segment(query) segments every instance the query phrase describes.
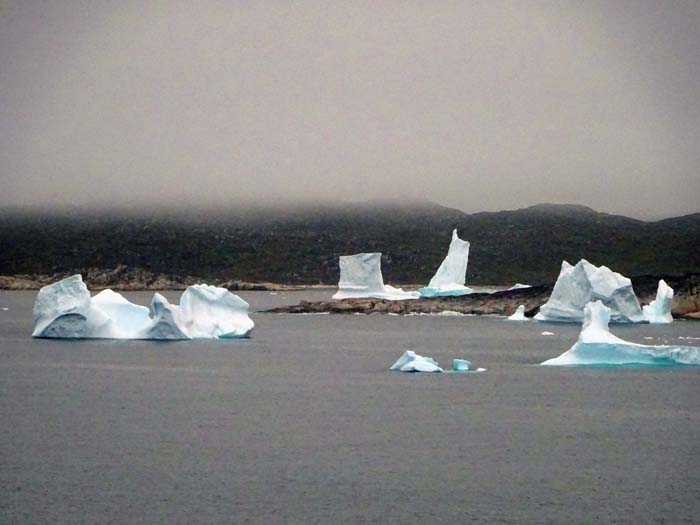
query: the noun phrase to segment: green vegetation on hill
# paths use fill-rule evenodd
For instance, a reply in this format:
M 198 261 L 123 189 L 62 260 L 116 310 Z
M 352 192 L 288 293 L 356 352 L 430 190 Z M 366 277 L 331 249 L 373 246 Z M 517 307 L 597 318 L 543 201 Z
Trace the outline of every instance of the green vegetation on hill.
M 0 274 L 51 274 L 83 271 L 89 268 L 114 268 L 120 265 L 171 275 L 302 284 L 337 283 L 339 255 L 380 250 L 385 281 L 395 283 L 427 283 L 446 253 L 452 229 L 457 228 L 461 237 L 472 242 L 467 279 L 471 284 L 550 283 L 556 278 L 562 259 L 574 263 L 582 257 L 597 265 L 604 264 L 626 275 L 700 272 L 700 213 L 651 223 L 602 213 L 581 206 L 539 205 L 519 210 L 470 214 L 428 203 L 405 205 L 375 203 L 277 211 L 268 209 L 170 215 L 109 214 L 77 212 L 4 211 L 0 216 Z

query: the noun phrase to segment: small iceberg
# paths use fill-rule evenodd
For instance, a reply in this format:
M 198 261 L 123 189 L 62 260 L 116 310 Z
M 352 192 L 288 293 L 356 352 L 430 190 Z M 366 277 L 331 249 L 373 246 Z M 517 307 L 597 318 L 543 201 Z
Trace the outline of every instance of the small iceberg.
M 337 292 L 331 297 L 335 300 L 354 298 L 373 298 L 391 300 L 417 299 L 421 295 L 417 292 L 409 292 L 384 284 L 381 269 L 381 253 L 362 253 L 354 255 L 339 256 L 340 278 Z
M 427 287 L 420 288 L 418 291 L 421 297 L 460 296 L 473 293 L 473 290 L 465 285 L 470 243 L 459 238 L 456 229 L 452 233 L 452 237 L 447 256 L 445 257 L 437 271 L 429 283 Z
M 525 306 L 523 305 L 519 305 L 516 310 L 512 315 L 507 318 L 507 320 L 512 321 L 526 321 L 530 320 L 525 316 Z
M 408 350 L 388 369 L 392 371 L 408 372 L 412 373 L 417 372 L 436 372 L 441 373 L 445 371 L 437 365 L 439 364 L 430 357 L 424 357 L 417 354 L 414 351 Z
M 472 364 L 470 361 L 463 359 L 453 359 L 452 371 L 459 372 L 465 372 L 471 370 Z
M 643 307 L 643 313 L 648 322 L 654 324 L 668 324 L 673 322 L 673 317 L 671 311 L 674 293 L 674 291 L 662 278 L 658 285 L 656 299 L 652 300 L 650 304 Z
M 532 286 L 530 285 L 518 283 L 517 283 L 506 290 L 509 290 L 507 291 L 522 289 L 531 288 Z
M 559 275 L 549 299 L 541 308 L 535 319 L 541 321 L 564 322 L 581 322 L 583 318 L 583 311 L 586 304 L 592 301 L 600 300 L 611 309 L 611 321 L 619 323 L 641 323 L 646 321 L 634 291 L 630 280 L 604 266 L 597 267 L 582 258 L 574 267 L 564 260 Z
M 650 345 L 637 344 L 623 340 L 610 333 L 609 326 L 612 311 L 600 301 L 595 301 L 587 304 L 584 310 L 584 321 L 578 340 L 569 350 L 558 357 L 544 361 L 542 365 L 555 366 L 588 365 L 700 365 L 700 347 L 682 346 Z
M 395 371 L 413 373 L 419 372 L 436 373 L 443 373 L 445 372 L 433 358 L 429 357 L 424 357 L 417 354 L 413 351 L 407 350 L 388 370 Z M 453 359 L 452 368 L 448 373 L 485 372 L 485 368 L 478 368 L 474 370 L 470 361 L 463 359 Z
M 545 331 L 541 332 L 541 335 L 546 336 L 551 336 L 556 335 L 552 332 L 548 331 Z
M 255 325 L 248 315 L 249 304 L 226 289 L 204 284 L 190 286 L 183 292 L 179 305 L 170 304 L 163 295 L 155 292 L 149 308 L 133 304 L 116 292 L 105 290 L 92 297 L 80 275 L 75 275 L 43 288 L 38 293 L 33 309 L 35 324 L 32 336 L 40 338 L 95 338 L 173 340 L 204 339 L 224 339 L 248 337 Z

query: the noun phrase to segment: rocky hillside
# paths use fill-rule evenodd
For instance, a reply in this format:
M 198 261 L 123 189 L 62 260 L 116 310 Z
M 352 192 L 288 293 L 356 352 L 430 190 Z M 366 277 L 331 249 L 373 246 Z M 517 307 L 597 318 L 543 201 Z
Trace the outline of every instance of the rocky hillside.
M 251 209 L 236 211 L 145 215 L 135 214 L 6 210 L 0 212 L 0 275 L 52 275 L 76 272 L 110 272 L 119 267 L 124 275 L 150 273 L 179 282 L 190 276 L 221 282 L 232 280 L 300 284 L 337 283 L 338 275 L 337 256 L 365 251 L 383 252 L 382 267 L 387 283 L 427 283 L 447 251 L 452 228 L 458 228 L 460 236 L 472 242 L 467 281 L 473 284 L 551 284 L 557 276 L 563 258 L 573 263 L 584 257 L 596 265 L 604 264 L 626 275 L 687 273 L 700 271 L 700 213 L 651 223 L 598 212 L 585 207 L 564 205 L 539 205 L 518 210 L 470 214 L 428 203 L 406 205 L 374 203 L 359 205 L 344 205 L 292 210 Z

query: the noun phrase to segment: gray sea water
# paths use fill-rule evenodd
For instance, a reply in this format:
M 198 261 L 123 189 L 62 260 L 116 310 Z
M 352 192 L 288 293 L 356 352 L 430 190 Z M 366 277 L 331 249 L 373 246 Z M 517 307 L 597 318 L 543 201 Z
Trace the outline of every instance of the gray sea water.
M 602 369 L 537 367 L 537 363 L 560 354 L 576 340 L 578 326 L 511 322 L 492 317 L 471 317 L 253 314 L 257 326 L 251 340 L 178 342 L 33 340 L 31 307 L 36 292 L 0 292 L 0 523 L 523 523 L 698 522 L 700 518 L 700 367 Z M 448 368 L 452 358 L 466 358 L 489 371 L 479 374 L 422 375 L 391 373 L 386 370 L 407 348 L 432 357 Z M 669 326 L 613 326 L 613 333 L 636 342 L 699 344 L 700 323 L 679 321 Z M 254 310 L 330 296 L 330 291 L 242 292 Z M 130 293 L 128 298 L 145 305 L 151 293 Z M 180 292 L 165 294 L 176 302 Z

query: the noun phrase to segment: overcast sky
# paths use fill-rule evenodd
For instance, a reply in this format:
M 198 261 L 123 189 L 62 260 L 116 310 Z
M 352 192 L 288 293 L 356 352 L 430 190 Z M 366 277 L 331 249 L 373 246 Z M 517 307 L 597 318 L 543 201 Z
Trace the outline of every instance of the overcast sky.
M 357 200 L 383 198 L 425 198 L 469 212 L 517 208 L 541 202 L 577 203 L 612 212 L 650 219 L 700 211 L 700 3 L 696 1 L 426 1 L 422 2 L 358 1 L 82 1 L 0 0 L 0 205 L 34 204 L 210 206 L 254 202 Z

